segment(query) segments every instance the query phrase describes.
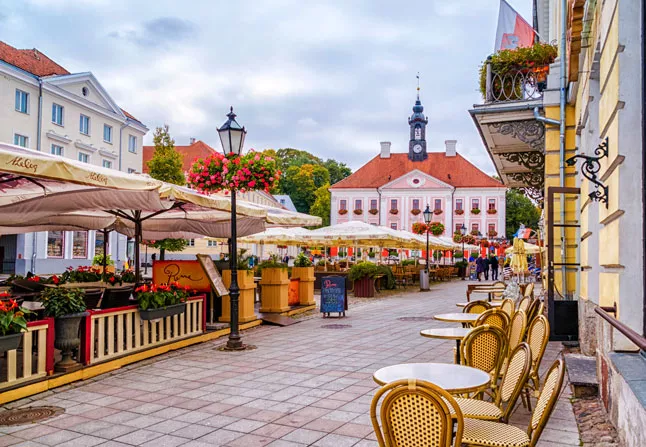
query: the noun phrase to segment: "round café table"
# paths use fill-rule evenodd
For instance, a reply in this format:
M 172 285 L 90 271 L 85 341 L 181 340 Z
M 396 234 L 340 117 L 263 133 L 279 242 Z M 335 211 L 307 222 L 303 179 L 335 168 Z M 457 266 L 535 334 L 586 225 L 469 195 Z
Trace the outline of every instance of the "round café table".
M 462 339 L 473 329 L 469 328 L 450 327 L 452 328 L 438 328 L 428 329 L 420 331 L 420 335 L 424 337 L 430 338 L 441 339 L 446 339 L 455 340 L 457 349 L 456 354 L 456 363 L 460 365 L 460 346 Z
M 411 363 L 394 365 L 382 368 L 375 372 L 372 379 L 381 386 L 397 380 L 410 379 L 424 380 L 442 388 L 448 392 L 453 394 L 472 393 L 483 391 L 490 386 L 491 378 L 487 373 L 479 369 L 462 365 L 439 363 Z
M 439 321 L 469 324 L 475 323 L 475 322 L 481 314 L 475 313 L 459 313 L 449 313 L 434 315 L 433 318 Z

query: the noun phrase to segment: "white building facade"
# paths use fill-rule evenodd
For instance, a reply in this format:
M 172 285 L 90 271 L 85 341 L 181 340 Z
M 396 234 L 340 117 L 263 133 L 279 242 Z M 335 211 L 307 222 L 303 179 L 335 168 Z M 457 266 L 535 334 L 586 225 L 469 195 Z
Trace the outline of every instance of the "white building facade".
M 0 42 L 0 141 L 70 158 L 95 165 L 130 172 L 142 172 L 142 143 L 148 128 L 116 104 L 92 73 L 70 73 L 37 50 L 19 50 Z M 103 233 L 78 231 L 70 232 L 51 232 L 0 236 L 0 259 L 2 266 L 0 272 L 24 274 L 28 271 L 36 273 L 59 273 L 69 266 L 89 265 L 94 255 L 103 253 Z M 126 236 L 109 234 L 108 251 L 119 267 L 128 257 Z

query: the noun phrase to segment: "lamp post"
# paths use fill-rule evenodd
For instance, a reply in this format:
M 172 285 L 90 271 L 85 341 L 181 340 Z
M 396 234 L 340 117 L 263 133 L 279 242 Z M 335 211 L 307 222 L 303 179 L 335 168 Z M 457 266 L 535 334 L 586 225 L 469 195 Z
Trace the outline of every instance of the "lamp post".
M 426 231 L 426 256 L 425 260 L 426 266 L 425 266 L 427 278 L 428 283 L 428 275 L 430 270 L 429 251 L 429 229 L 428 227 L 431 222 L 433 214 L 430 209 L 430 206 L 427 204 L 426 208 L 423 213 L 424 222 L 425 222 L 427 226 Z
M 463 258 L 464 260 L 464 256 L 465 246 L 464 237 L 466 234 L 467 229 L 465 225 L 464 226 L 464 222 L 460 228 L 460 233 L 462 237 L 462 250 Z M 462 280 L 466 280 L 466 266 L 465 268 L 465 273 L 462 277 Z M 467 262 L 467 266 L 469 265 Z
M 236 192 L 234 188 L 231 188 L 231 232 L 230 237 L 231 245 L 230 258 L 231 282 L 229 290 L 230 308 L 230 332 L 226 347 L 227 350 L 240 350 L 244 348 L 239 330 L 238 315 L 239 317 L 239 299 L 240 291 L 238 283 L 237 260 L 237 227 L 236 204 Z M 227 115 L 228 119 L 219 129 L 217 129 L 225 156 L 228 155 L 241 155 L 246 133 L 245 128 L 240 126 L 235 119 L 236 115 L 231 106 L 230 111 Z

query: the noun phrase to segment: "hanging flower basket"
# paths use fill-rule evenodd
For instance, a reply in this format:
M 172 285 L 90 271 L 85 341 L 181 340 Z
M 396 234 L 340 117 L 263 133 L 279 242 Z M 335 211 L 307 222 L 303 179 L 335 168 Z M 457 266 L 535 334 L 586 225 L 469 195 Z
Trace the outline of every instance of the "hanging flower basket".
M 479 232 L 478 230 L 472 230 L 470 234 L 475 237 L 476 236 L 480 233 Z
M 373 208 L 368 211 L 371 215 L 377 215 L 379 211 L 378 209 L 374 208 Z
M 494 230 L 488 232 L 488 236 L 491 238 L 496 237 L 498 234 L 498 232 Z
M 395 215 L 398 214 L 398 209 L 391 209 L 390 211 L 390 215 L 391 214 Z
M 137 300 L 141 319 L 146 320 L 153 320 L 179 314 L 184 312 L 186 308 L 185 302 L 188 295 L 188 287 L 181 286 L 179 283 L 175 282 L 167 285 L 158 285 L 154 284 L 150 286 L 146 285 L 141 286 L 135 290 Z
M 442 223 L 438 222 L 433 222 L 429 224 L 429 231 L 435 236 L 439 236 L 444 233 L 445 227 Z
M 464 210 L 462 209 L 456 209 L 455 212 L 456 215 L 462 215 L 464 214 Z
M 344 215 L 348 213 L 347 209 L 340 209 L 338 212 L 339 215 Z
M 196 159 L 188 175 L 188 184 L 200 192 L 207 193 L 235 190 L 242 192 L 261 190 L 268 191 L 273 187 L 281 173 L 274 158 L 251 151 L 244 155 L 225 155 L 216 152 L 205 158 Z
M 481 210 L 477 208 L 473 208 L 472 210 L 471 208 L 471 213 L 475 215 L 477 215 L 481 213 Z
M 497 210 L 495 209 L 488 209 L 487 211 L 487 215 L 488 214 L 492 215 L 497 213 Z
M 443 213 L 442 209 L 438 209 L 440 208 L 436 209 L 432 212 L 436 215 L 439 215 Z
M 420 214 L 421 212 L 421 210 L 416 208 L 411 210 L 411 214 L 415 215 L 416 216 Z
M 417 222 L 412 225 L 412 231 L 413 233 L 422 235 L 426 233 L 428 229 L 427 225 L 421 222 Z
M 457 243 L 461 243 L 463 238 L 463 236 L 461 234 L 456 232 L 453 236 L 453 242 Z
M 363 214 L 363 210 L 361 209 L 356 209 L 352 212 L 356 215 L 361 215 Z

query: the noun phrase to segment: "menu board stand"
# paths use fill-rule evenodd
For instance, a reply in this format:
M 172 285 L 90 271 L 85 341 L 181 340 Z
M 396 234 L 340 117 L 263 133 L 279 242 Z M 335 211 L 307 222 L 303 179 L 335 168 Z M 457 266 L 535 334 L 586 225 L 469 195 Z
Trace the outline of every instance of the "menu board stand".
M 330 317 L 332 313 L 338 313 L 340 317 L 346 317 L 347 301 L 346 276 L 326 276 L 321 279 L 321 293 L 320 310 L 323 314 L 323 317 Z

